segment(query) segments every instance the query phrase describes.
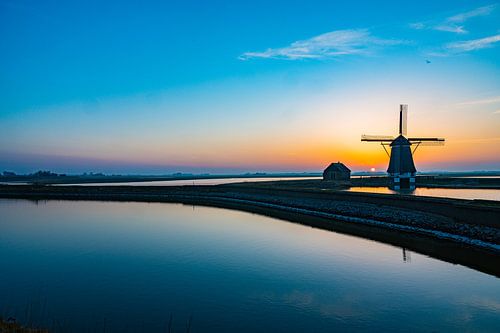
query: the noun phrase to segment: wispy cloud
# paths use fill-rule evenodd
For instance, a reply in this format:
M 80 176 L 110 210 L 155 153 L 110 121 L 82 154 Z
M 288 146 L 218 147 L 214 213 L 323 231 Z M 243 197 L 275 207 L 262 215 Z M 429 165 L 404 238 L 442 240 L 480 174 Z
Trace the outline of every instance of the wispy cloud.
M 495 111 L 494 110 L 493 114 L 500 114 L 500 109 L 499 109 Z
M 457 104 L 457 106 L 465 106 L 480 105 L 487 104 L 500 103 L 500 96 L 494 96 L 496 97 L 491 97 L 486 99 L 476 100 L 467 101 L 463 102 Z M 498 112 L 497 110 L 495 113 Z
M 495 35 L 478 39 L 449 43 L 445 45 L 445 49 L 451 52 L 455 53 L 459 53 L 477 50 L 486 48 L 491 47 L 496 43 L 500 42 L 500 34 Z
M 428 26 L 422 22 L 417 22 L 413 23 L 410 23 L 409 25 L 412 29 L 419 30 L 425 29 Z
M 446 24 L 442 25 L 439 25 L 432 28 L 435 30 L 449 32 L 450 32 L 461 34 L 469 32 L 463 28 L 465 27 L 462 26 Z
M 470 19 L 481 16 L 486 16 L 491 14 L 496 8 L 498 4 L 493 4 L 491 5 L 479 7 L 470 11 L 461 13 L 448 17 L 443 20 L 439 20 L 423 22 L 411 23 L 410 27 L 417 30 L 428 29 L 441 31 L 450 32 L 461 34 L 469 32 L 465 28 L 463 24 Z
M 270 48 L 264 51 L 258 52 L 245 52 L 238 58 L 242 60 L 247 60 L 251 58 L 267 58 L 297 60 L 300 59 L 313 59 L 337 57 L 347 55 L 356 55 L 372 53 L 377 47 L 393 45 L 404 43 L 402 41 L 387 39 L 382 39 L 374 36 L 366 29 L 354 29 L 350 30 L 339 30 L 326 33 L 313 37 L 309 39 L 296 41 L 288 46 L 280 48 Z
M 447 19 L 448 22 L 462 23 L 468 20 L 469 19 L 479 16 L 485 16 L 490 14 L 497 6 L 496 4 L 492 4 L 492 5 L 485 6 L 477 8 L 473 10 L 455 15 L 448 18 Z

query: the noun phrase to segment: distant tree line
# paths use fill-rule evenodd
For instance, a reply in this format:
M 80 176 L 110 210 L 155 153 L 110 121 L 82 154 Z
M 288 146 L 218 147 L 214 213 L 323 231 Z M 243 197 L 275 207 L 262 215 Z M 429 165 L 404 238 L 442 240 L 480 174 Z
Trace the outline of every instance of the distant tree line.
M 1 175 L 3 177 L 22 177 L 41 178 L 60 177 L 64 177 L 67 175 L 65 174 L 59 174 L 49 171 L 48 171 L 41 170 L 34 173 L 29 174 L 19 175 L 14 172 L 8 171 L 3 171 Z
M 11 180 L 40 179 L 44 179 L 62 177 L 67 177 L 67 174 L 61 173 L 61 174 L 46 170 L 40 170 L 34 173 L 26 174 L 17 174 L 11 171 L 4 171 L 0 174 L 0 178 L 4 180 Z M 92 172 L 88 173 L 84 173 L 80 176 L 89 177 L 102 177 L 106 176 L 102 173 L 95 173 Z

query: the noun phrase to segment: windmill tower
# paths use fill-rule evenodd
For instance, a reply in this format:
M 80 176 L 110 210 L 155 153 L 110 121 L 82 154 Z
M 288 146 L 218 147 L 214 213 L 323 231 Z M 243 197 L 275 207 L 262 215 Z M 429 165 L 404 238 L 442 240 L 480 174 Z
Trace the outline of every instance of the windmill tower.
M 395 138 L 391 136 L 382 136 L 362 135 L 361 141 L 372 142 L 380 142 L 385 151 L 390 158 L 389 166 L 387 171 L 393 180 L 392 187 L 397 190 L 404 188 L 411 189 L 415 189 L 415 178 L 416 170 L 413 159 L 413 156 L 417 148 L 422 145 L 443 145 L 445 140 L 441 138 L 407 137 L 407 105 L 400 105 L 399 130 L 399 135 Z M 390 148 L 390 155 L 387 149 L 388 145 Z

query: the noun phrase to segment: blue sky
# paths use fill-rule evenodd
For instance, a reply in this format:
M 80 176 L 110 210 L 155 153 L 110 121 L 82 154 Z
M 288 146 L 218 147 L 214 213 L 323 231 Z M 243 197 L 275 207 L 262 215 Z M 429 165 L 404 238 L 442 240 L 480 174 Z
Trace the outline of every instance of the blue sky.
M 363 131 L 393 134 L 399 103 L 410 103 L 410 128 L 423 135 L 443 135 L 451 145 L 424 151 L 420 157 L 422 169 L 500 169 L 500 7 L 497 1 L 422 1 L 403 4 L 395 1 L 271 1 L 240 2 L 236 1 L 146 1 L 140 2 L 114 1 L 1 1 L 0 7 L 0 168 L 24 172 L 47 168 L 63 172 L 99 171 L 151 173 L 181 171 L 235 172 L 244 171 L 318 171 L 331 160 L 343 160 L 361 170 L 371 167 L 383 169 L 386 162 L 378 147 L 361 145 L 358 138 Z

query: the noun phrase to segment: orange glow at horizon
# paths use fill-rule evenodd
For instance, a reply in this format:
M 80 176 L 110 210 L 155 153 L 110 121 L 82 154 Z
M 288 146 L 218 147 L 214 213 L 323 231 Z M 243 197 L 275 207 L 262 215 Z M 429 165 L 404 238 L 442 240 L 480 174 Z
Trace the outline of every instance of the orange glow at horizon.
M 414 157 L 417 170 L 469 166 L 485 163 L 500 167 L 500 116 L 479 106 L 455 106 L 451 102 L 439 104 L 441 96 L 431 97 L 413 96 L 414 92 L 399 92 L 398 96 L 390 96 L 374 88 L 375 84 L 363 90 L 371 92 L 358 99 L 354 92 L 341 96 L 334 91 L 290 101 L 288 95 L 279 100 L 248 107 L 248 112 L 238 115 L 230 113 L 223 118 L 207 114 L 191 117 L 188 112 L 181 112 L 188 107 L 181 105 L 175 119 L 163 114 L 159 106 L 144 117 L 135 119 L 134 125 L 116 120 L 111 127 L 101 127 L 100 114 L 85 115 L 87 130 L 74 129 L 66 124 L 74 122 L 69 115 L 61 124 L 54 124 L 53 119 L 65 117 L 63 113 L 54 111 L 52 117 L 40 118 L 24 131 L 31 135 L 6 145 L 34 155 L 40 152 L 52 156 L 83 158 L 134 165 L 172 166 L 187 167 L 271 171 L 319 171 L 332 162 L 341 161 L 354 171 L 386 170 L 390 159 L 379 143 L 360 142 L 361 134 L 392 135 L 397 134 L 398 114 L 398 104 L 393 100 L 402 100 L 409 103 L 408 126 L 408 136 L 443 137 L 447 140 L 443 147 L 419 147 Z M 380 84 L 382 91 L 392 90 Z M 413 98 L 409 100 L 401 97 L 409 95 Z M 38 139 L 45 135 L 44 141 Z M 9 138 L 18 138 L 13 134 Z
M 182 145 L 182 150 L 179 150 L 176 142 L 170 145 L 156 145 L 139 141 L 125 147 L 117 146 L 105 156 L 97 156 L 105 160 L 115 160 L 132 163 L 139 160 L 146 164 L 210 167 L 214 168 L 221 167 L 255 170 L 321 170 L 330 163 L 340 161 L 355 171 L 368 171 L 373 168 L 379 171 L 386 171 L 389 161 L 389 157 L 380 144 L 361 142 L 357 130 L 352 133 L 344 133 L 338 132 L 332 136 L 327 129 L 320 127 L 312 134 L 297 132 L 294 136 L 285 132 L 271 135 L 267 133 L 253 138 L 235 136 L 231 143 L 223 139 L 211 137 L 206 139 L 193 138 Z M 498 160 L 500 153 L 500 138 L 482 139 L 464 139 L 458 135 L 454 136 L 443 131 L 446 142 L 444 146 L 430 147 L 418 147 L 414 157 L 417 170 L 433 168 L 444 165 L 460 165 L 465 162 L 471 164 Z M 415 131 L 435 133 L 439 131 Z M 375 133 L 384 133 L 384 131 L 375 131 Z M 96 157 L 89 153 L 88 157 Z

